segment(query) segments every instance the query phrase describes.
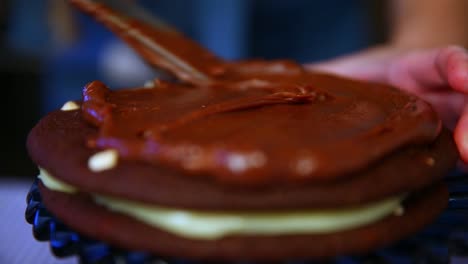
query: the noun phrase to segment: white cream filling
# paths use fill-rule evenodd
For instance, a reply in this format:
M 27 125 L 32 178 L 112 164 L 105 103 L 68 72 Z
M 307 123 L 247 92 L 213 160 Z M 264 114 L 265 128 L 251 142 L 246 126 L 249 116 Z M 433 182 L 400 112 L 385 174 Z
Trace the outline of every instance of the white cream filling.
M 400 208 L 401 201 L 405 198 L 405 194 L 380 201 L 353 208 L 339 209 L 305 210 L 272 212 L 248 212 L 244 211 L 228 212 L 210 212 L 172 208 L 145 204 L 138 202 L 98 195 L 93 195 L 95 202 L 113 211 L 127 215 L 147 224 L 187 238 L 208 240 L 221 238 L 228 235 L 243 234 L 268 235 L 293 234 L 317 234 L 330 233 L 360 227 L 377 221 L 391 214 Z M 77 188 L 62 182 L 42 169 L 39 177 L 47 188 L 56 191 L 71 193 L 76 192 Z

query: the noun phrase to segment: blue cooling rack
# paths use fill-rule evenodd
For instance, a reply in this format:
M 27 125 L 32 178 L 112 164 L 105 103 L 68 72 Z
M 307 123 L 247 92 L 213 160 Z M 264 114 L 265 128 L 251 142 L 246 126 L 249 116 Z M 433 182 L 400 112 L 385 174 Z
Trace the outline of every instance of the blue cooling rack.
M 388 247 L 360 256 L 340 256 L 324 262 L 308 261 L 288 261 L 283 263 L 292 264 L 326 263 L 335 264 L 351 264 L 422 263 L 468 263 L 468 174 L 456 172 L 449 175 L 446 179 L 450 193 L 448 208 L 428 227 L 417 234 Z M 51 252 L 58 257 L 78 256 L 82 264 L 95 263 L 118 264 L 122 263 L 137 264 L 149 263 L 158 264 L 195 264 L 203 263 L 178 259 L 166 259 L 143 252 L 126 251 L 112 246 L 103 242 L 84 237 L 68 228 L 50 213 L 45 207 L 42 202 L 37 180 L 32 185 L 27 197 L 27 207 L 25 213 L 26 220 L 32 225 L 34 237 L 40 241 L 50 241 Z M 251 262 L 241 262 L 246 264 Z

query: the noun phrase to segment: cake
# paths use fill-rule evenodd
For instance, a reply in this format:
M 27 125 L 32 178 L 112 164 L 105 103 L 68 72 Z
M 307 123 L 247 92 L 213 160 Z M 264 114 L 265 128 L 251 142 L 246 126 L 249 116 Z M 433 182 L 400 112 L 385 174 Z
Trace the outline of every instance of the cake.
M 48 114 L 30 132 L 27 145 L 31 157 L 40 169 L 40 188 L 44 204 L 58 219 L 77 232 L 125 249 L 151 252 L 161 256 L 220 261 L 271 261 L 324 258 L 338 255 L 363 253 L 387 245 L 416 232 L 431 222 L 446 206 L 448 193 L 441 179 L 455 164 L 458 154 L 449 131 L 442 127 L 440 120 L 428 103 L 388 85 L 362 82 L 310 71 L 291 61 L 246 60 L 248 61 L 215 63 L 215 67 L 199 67 L 210 73 L 209 81 L 196 80 L 172 69 L 179 81 L 154 80 L 143 87 L 112 90 L 102 82 L 94 81 L 83 87 L 83 99 L 69 102 L 61 109 Z

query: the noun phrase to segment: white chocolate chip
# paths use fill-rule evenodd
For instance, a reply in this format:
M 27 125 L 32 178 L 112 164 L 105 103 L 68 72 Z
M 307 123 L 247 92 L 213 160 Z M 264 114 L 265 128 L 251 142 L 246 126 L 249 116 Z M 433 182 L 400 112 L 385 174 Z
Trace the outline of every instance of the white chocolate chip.
M 89 158 L 88 163 L 88 167 L 91 171 L 96 172 L 98 172 L 114 168 L 117 164 L 118 158 L 118 153 L 116 150 L 112 149 L 107 149 L 109 150 L 102 151 L 95 154 Z
M 404 213 L 404 209 L 401 205 L 396 208 L 395 209 L 393 212 L 394 215 L 397 216 L 402 216 Z
M 145 82 L 144 87 L 145 88 L 155 88 L 155 84 L 154 80 L 149 80 Z
M 61 108 L 62 111 L 67 111 L 76 110 L 80 108 L 78 104 L 73 101 L 69 101 L 65 103 Z

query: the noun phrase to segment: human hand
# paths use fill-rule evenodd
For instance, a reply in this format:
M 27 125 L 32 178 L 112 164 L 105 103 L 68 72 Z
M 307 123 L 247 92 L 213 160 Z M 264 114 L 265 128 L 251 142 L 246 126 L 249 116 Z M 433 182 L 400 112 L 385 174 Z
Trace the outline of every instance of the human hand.
M 418 96 L 431 104 L 447 127 L 454 130 L 454 139 L 460 153 L 460 158 L 468 164 L 468 51 L 458 46 L 449 46 L 442 48 L 414 50 L 403 50 L 388 46 L 382 46 L 349 56 L 339 58 L 321 63 L 306 65 L 310 69 L 329 72 L 357 79 L 386 83 L 400 88 Z

